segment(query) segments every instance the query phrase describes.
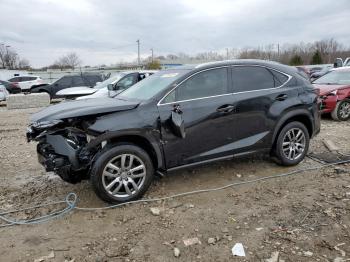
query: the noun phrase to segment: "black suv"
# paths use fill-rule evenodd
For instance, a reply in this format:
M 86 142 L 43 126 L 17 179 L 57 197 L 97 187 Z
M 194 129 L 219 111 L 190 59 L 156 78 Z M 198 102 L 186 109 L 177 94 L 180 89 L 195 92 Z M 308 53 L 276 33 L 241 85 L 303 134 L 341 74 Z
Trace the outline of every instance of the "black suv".
M 56 93 L 61 90 L 66 88 L 82 86 L 94 87 L 97 82 L 101 82 L 104 81 L 104 77 L 100 74 L 94 74 L 88 73 L 90 74 L 68 75 L 64 76 L 57 80 L 53 83 L 52 84 L 35 87 L 31 88 L 30 92 L 34 93 L 41 92 L 45 92 L 49 94 L 51 99 L 52 98 L 57 98 Z
M 286 166 L 295 165 L 302 161 L 308 150 L 310 138 L 320 131 L 320 118 L 317 102 L 317 95 L 310 82 L 298 73 L 297 69 L 276 63 L 257 60 L 238 60 L 204 64 L 160 71 L 131 87 L 116 97 L 90 99 L 65 102 L 51 106 L 33 115 L 27 134 L 28 141 L 38 141 L 37 150 L 40 162 L 45 166 L 47 171 L 54 171 L 66 181 L 74 183 L 89 177 L 95 191 L 101 199 L 111 202 L 121 202 L 134 200 L 142 196 L 149 186 L 155 173 L 161 174 L 182 168 L 257 152 L 268 152 L 281 164 Z

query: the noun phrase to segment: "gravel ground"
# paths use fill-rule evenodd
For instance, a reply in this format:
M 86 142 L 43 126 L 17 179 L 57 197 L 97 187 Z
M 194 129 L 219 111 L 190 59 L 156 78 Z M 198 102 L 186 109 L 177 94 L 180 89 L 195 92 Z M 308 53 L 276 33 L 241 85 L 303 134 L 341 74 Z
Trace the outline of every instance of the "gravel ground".
M 271 261 L 350 261 L 350 164 L 314 171 L 309 171 L 300 174 L 232 188 L 220 191 L 195 195 L 149 204 L 138 204 L 110 210 L 89 212 L 75 211 L 63 217 L 43 224 L 0 228 L 0 261 Z M 0 108 L 0 211 L 27 207 L 52 201 L 63 200 L 69 192 L 76 192 L 79 198 L 78 205 L 82 207 L 102 207 L 106 205 L 94 195 L 88 181 L 75 185 L 66 184 L 53 174 L 47 174 L 37 162 L 34 143 L 26 143 L 25 130 L 30 114 L 39 109 L 17 110 L 7 111 L 5 107 Z M 221 162 L 201 167 L 177 172 L 153 183 L 145 198 L 164 196 L 199 189 L 218 187 L 230 183 L 260 178 L 266 176 L 319 165 L 314 159 L 306 158 L 298 167 L 286 168 L 278 166 L 266 157 L 252 157 Z M 315 153 L 326 152 L 322 139 L 331 139 L 344 152 L 350 153 L 350 121 L 338 123 L 326 118 L 322 122 L 322 131 L 312 142 L 310 151 Z M 27 211 L 17 215 L 17 218 L 30 218 L 47 213 L 63 206 L 56 206 Z M 233 257 L 231 250 L 235 243 L 242 243 L 247 257 Z M 184 240 L 192 239 L 195 243 L 188 246 L 184 245 Z M 151 209 L 156 211 L 160 214 L 153 214 Z

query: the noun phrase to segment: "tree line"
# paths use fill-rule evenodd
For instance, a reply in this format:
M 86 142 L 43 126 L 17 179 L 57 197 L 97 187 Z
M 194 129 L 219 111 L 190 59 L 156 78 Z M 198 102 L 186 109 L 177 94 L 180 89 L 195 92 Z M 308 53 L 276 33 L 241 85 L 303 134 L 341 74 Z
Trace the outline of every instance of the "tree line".
M 157 56 L 153 59 L 149 56 L 142 60 L 142 64 L 148 68 L 153 69 L 160 68 L 161 64 L 170 61 L 174 63 L 197 63 L 209 61 L 214 61 L 230 59 L 259 59 L 276 61 L 285 64 L 294 65 L 317 64 L 330 64 L 334 63 L 335 59 L 339 57 L 344 59 L 350 56 L 350 47 L 346 46 L 332 38 L 308 43 L 302 42 L 298 44 L 273 44 L 257 47 L 233 48 L 227 48 L 223 51 L 217 51 L 203 52 L 195 54 L 187 54 L 182 52 L 177 54 L 170 54 Z M 0 67 L 11 69 L 30 69 L 30 64 L 28 60 L 20 57 L 17 53 L 0 44 Z M 70 52 L 60 57 L 51 65 L 41 68 L 41 70 L 52 69 L 57 69 L 61 70 L 70 69 L 74 69 L 82 64 L 82 62 L 79 56 L 74 52 Z M 117 63 L 118 67 L 128 64 L 137 64 L 136 63 Z
M 3 44 L 0 44 L 0 68 L 17 69 L 21 69 L 25 70 L 30 69 L 30 64 L 28 60 L 24 58 L 20 58 L 18 54 L 14 51 Z
M 184 53 L 174 54 L 169 54 L 165 56 L 161 56 L 155 57 L 161 61 L 188 61 L 192 62 L 199 61 L 212 61 L 238 58 L 239 59 L 259 59 L 276 61 L 284 64 L 295 65 L 318 64 L 330 64 L 334 63 L 336 58 L 343 58 L 350 57 L 350 47 L 345 46 L 334 39 L 332 38 L 310 43 L 288 44 L 278 45 L 280 44 L 271 44 L 259 47 L 247 47 L 238 49 L 236 48 L 228 48 L 224 51 L 218 51 L 204 52 L 193 55 L 189 55 Z

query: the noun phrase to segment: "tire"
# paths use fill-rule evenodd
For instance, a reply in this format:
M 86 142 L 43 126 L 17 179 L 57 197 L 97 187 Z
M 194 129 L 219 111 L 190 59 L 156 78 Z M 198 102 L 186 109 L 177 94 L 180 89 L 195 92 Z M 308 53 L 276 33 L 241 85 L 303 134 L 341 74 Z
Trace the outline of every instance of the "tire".
M 335 108 L 331 113 L 331 116 L 334 120 L 339 121 L 345 121 L 349 119 L 350 117 L 350 99 L 345 99 L 341 101 L 338 101 Z
M 132 144 L 118 144 L 115 146 L 108 149 L 98 157 L 92 168 L 90 180 L 94 190 L 98 197 L 105 201 L 113 204 L 133 201 L 143 196 L 149 187 L 154 177 L 154 168 L 151 160 L 148 154 L 144 150 L 137 146 Z M 130 164 L 132 158 L 131 168 L 128 167 Z M 124 166 L 122 163 L 124 158 Z
M 277 159 L 277 163 L 284 166 L 291 166 L 296 165 L 302 161 L 307 153 L 309 146 L 310 139 L 308 131 L 304 124 L 300 122 L 291 122 L 282 128 L 279 134 L 275 143 L 274 154 Z

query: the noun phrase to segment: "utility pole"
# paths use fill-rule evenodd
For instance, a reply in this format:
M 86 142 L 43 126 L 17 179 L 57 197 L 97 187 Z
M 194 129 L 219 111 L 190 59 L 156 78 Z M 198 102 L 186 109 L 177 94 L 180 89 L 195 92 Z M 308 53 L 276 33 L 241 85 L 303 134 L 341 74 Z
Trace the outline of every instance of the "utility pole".
M 137 42 L 138 48 L 138 66 L 140 66 L 140 40 L 139 39 L 135 42 Z
M 229 59 L 229 50 L 230 49 L 226 48 L 226 57 L 228 61 Z
M 151 50 L 151 54 L 152 60 L 151 60 L 153 64 L 154 59 L 153 48 L 149 49 Z
M 280 50 L 279 43 L 277 44 L 278 52 L 278 60 L 280 56 Z
M 11 68 L 11 63 L 9 55 L 8 48 L 12 46 L 7 45 L 5 46 L 6 50 L 6 57 L 5 62 L 7 59 L 7 64 L 9 68 L 10 70 Z

